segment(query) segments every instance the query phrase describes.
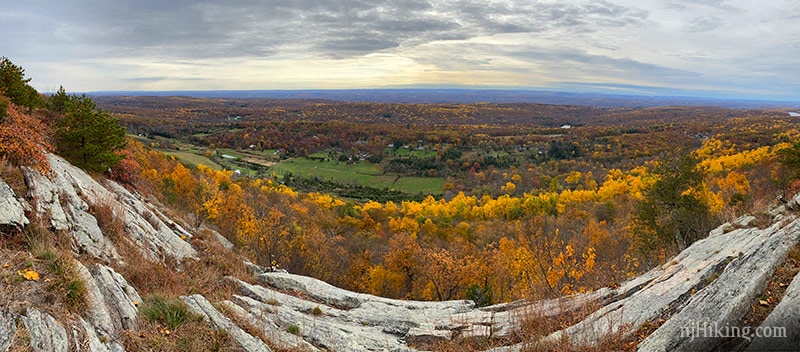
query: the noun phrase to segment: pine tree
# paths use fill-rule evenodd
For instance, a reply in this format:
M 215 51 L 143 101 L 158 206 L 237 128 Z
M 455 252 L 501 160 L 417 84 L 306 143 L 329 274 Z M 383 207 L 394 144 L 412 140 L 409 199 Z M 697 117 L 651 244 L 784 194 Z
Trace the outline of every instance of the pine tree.
M 66 104 L 65 114 L 58 124 L 56 135 L 56 146 L 59 154 L 78 166 L 90 170 L 102 172 L 116 165 L 122 158 L 114 152 L 125 147 L 126 143 L 125 135 L 126 131 L 125 127 L 121 126 L 118 120 L 106 112 L 96 108 L 96 103 L 84 95 L 79 97 L 73 95 Z
M 52 111 L 60 113 L 64 113 L 71 98 L 67 95 L 63 86 L 60 86 L 58 91 L 54 94 L 49 97 L 47 102 L 48 108 Z
M 27 83 L 32 79 L 25 77 L 24 70 L 22 67 L 14 65 L 6 56 L 0 59 L 0 94 L 4 95 L 10 99 L 15 105 L 27 107 L 30 111 L 35 108 L 43 105 L 43 100 L 39 93 Z M 0 108 L 0 117 L 4 117 L 6 113 L 5 107 Z

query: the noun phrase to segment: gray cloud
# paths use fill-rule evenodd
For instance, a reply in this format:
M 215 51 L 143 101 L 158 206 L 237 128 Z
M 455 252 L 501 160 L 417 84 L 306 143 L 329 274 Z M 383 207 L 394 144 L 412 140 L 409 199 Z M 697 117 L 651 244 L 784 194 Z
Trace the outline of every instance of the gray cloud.
M 296 84 L 312 76 L 287 71 L 306 71 L 312 65 L 321 82 L 345 79 L 356 71 L 364 82 L 383 81 L 384 77 L 398 78 L 404 84 L 427 84 L 424 77 L 447 80 L 460 75 L 477 74 L 464 82 L 479 84 L 496 72 L 504 83 L 519 75 L 518 86 L 527 86 L 538 78 L 551 82 L 571 82 L 583 79 L 602 80 L 601 84 L 632 82 L 686 87 L 715 85 L 751 89 L 756 86 L 783 92 L 800 90 L 792 80 L 800 81 L 794 66 L 800 51 L 800 27 L 794 26 L 800 13 L 800 6 L 793 0 L 777 0 L 760 4 L 736 0 L 581 0 L 577 1 L 521 0 L 195 0 L 69 0 L 11 1 L 0 15 L 0 52 L 25 66 L 77 80 L 91 74 L 108 76 L 95 79 L 98 85 L 119 83 L 124 87 L 167 87 L 207 79 L 206 85 L 229 84 L 223 88 L 238 87 L 232 75 L 246 80 L 258 74 L 263 83 L 278 75 L 284 80 L 274 84 Z M 373 81 L 367 81 L 368 69 L 376 72 Z M 230 65 L 253 71 L 243 74 Z M 335 74 L 324 76 L 330 65 Z
M 688 23 L 685 26 L 684 30 L 688 32 L 705 32 L 713 30 L 722 27 L 724 23 L 721 18 L 715 17 L 698 17 L 693 19 Z
M 384 1 L 333 0 L 267 1 L 98 1 L 83 0 L 79 2 L 54 2 L 43 7 L 40 2 L 28 2 L 18 6 L 39 14 L 42 22 L 70 23 L 76 26 L 75 36 L 70 41 L 91 45 L 106 55 L 133 55 L 142 53 L 172 58 L 189 57 L 194 58 L 244 56 L 264 57 L 280 52 L 297 51 L 338 58 L 396 48 L 405 43 L 419 44 L 439 40 L 465 39 L 476 36 L 506 33 L 534 33 L 554 28 L 572 28 L 591 31 L 604 26 L 622 26 L 637 22 L 646 14 L 604 1 L 581 5 L 568 3 L 477 1 L 458 1 L 448 2 L 420 0 Z

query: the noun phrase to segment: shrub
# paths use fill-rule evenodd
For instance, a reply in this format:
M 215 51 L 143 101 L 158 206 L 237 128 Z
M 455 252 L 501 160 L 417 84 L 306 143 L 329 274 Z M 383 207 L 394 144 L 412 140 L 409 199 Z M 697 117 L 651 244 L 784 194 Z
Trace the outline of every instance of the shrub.
M 51 147 L 47 141 L 50 129 L 37 118 L 20 113 L 13 105 L 8 108 L 8 115 L 0 124 L 0 156 L 4 157 L 15 166 L 31 166 L 43 173 L 49 172 L 49 166 L 44 153 Z
M 483 287 L 474 284 L 467 288 L 466 298 L 473 301 L 477 307 L 481 307 L 488 306 L 493 304 L 493 295 L 491 289 L 488 285 Z

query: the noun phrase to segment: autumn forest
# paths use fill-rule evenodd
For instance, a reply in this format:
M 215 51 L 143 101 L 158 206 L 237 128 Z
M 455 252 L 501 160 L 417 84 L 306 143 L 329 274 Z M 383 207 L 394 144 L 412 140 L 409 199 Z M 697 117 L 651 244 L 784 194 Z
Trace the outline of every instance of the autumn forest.
M 216 231 L 232 243 L 236 251 L 263 267 L 316 277 L 339 287 L 386 297 L 425 300 L 471 299 L 479 306 L 525 298 L 551 298 L 618 284 L 660 264 L 719 226 L 745 213 L 754 214 L 766 226 L 768 204 L 793 196 L 800 188 L 799 116 L 782 109 L 756 110 L 695 107 L 604 108 L 584 106 L 517 103 L 423 104 L 358 103 L 315 100 L 234 99 L 68 95 L 62 87 L 56 94 L 41 95 L 28 85 L 22 68 L 3 58 L 1 65 L 0 165 L 5 180 L 21 179 L 17 166 L 30 166 L 47 173 L 46 151 L 55 151 L 82 168 L 117 181 L 132 190 L 168 206 L 184 225 L 199 231 Z
M 113 177 L 178 209 L 190 226 L 214 228 L 258 264 L 316 277 L 343 288 L 389 297 L 428 300 L 471 299 L 481 305 L 518 299 L 555 297 L 619 283 L 661 263 L 717 226 L 745 213 L 763 214 L 767 204 L 798 189 L 787 163 L 798 151 L 798 118 L 783 110 L 750 110 L 707 107 L 598 108 L 583 106 L 527 104 L 402 104 L 291 100 L 96 96 L 98 106 L 116 115 L 131 136 L 121 162 L 110 171 Z

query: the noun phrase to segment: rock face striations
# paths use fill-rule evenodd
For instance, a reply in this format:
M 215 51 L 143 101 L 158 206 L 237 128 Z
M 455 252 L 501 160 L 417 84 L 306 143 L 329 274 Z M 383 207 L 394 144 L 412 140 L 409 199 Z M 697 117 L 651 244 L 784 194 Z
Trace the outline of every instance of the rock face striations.
M 553 300 L 515 302 L 478 308 L 470 301 L 425 302 L 396 300 L 342 290 L 312 278 L 281 272 L 269 272 L 250 264 L 257 281 L 227 276 L 220 283 L 233 291 L 228 299 L 217 301 L 199 294 L 181 297 L 186 306 L 215 329 L 225 330 L 243 351 L 291 350 L 296 351 L 409 351 L 434 348 L 438 342 L 471 340 L 495 342 L 495 351 L 517 351 L 525 349 L 531 341 L 520 341 L 520 322 L 526 316 L 554 317 L 577 311 L 585 312 L 570 326 L 542 338 L 539 342 L 567 343 L 588 348 L 599 345 L 606 337 L 628 338 L 648 327 L 650 334 L 638 344 L 639 351 L 710 350 L 725 348 L 730 338 L 697 328 L 702 326 L 739 327 L 752 302 L 757 299 L 769 279 L 800 239 L 800 221 L 790 209 L 799 207 L 796 200 L 772 211 L 773 223 L 764 229 L 753 226 L 755 217 L 743 217 L 712 231 L 707 238 L 696 242 L 667 263 L 617 287 Z M 60 317 L 42 303 L 0 302 L 0 351 L 8 351 L 23 332 L 36 351 L 124 351 L 123 335 L 142 322 L 137 308 L 142 298 L 123 276 L 113 270 L 111 264 L 126 260 L 100 227 L 91 210 L 99 205 L 111 208 L 124 224 L 124 233 L 144 258 L 154 261 L 188 261 L 203 255 L 186 240 L 194 235 L 167 216 L 163 208 L 111 181 L 98 181 L 55 155 L 48 156 L 53 174 L 44 176 L 31 169 L 23 169 L 28 195 L 18 195 L 0 179 L 0 226 L 5 232 L 22 230 L 37 218 L 56 231 L 68 234 L 78 273 L 86 289 L 88 306 L 84 314 Z M 735 347 L 741 350 L 800 350 L 800 279 L 794 278 L 781 301 L 763 322 L 763 327 L 782 327 L 787 337 L 749 336 Z

